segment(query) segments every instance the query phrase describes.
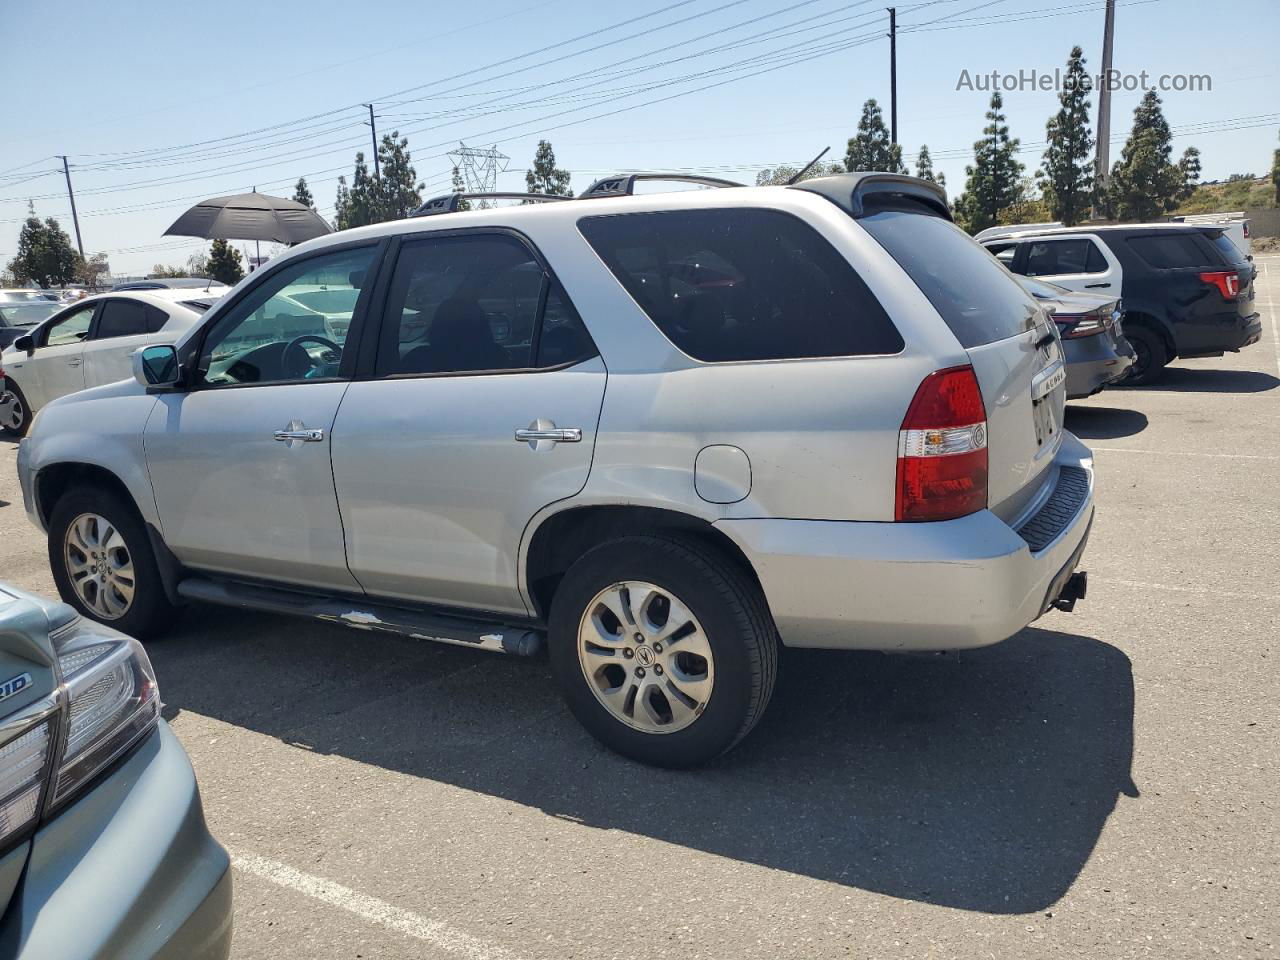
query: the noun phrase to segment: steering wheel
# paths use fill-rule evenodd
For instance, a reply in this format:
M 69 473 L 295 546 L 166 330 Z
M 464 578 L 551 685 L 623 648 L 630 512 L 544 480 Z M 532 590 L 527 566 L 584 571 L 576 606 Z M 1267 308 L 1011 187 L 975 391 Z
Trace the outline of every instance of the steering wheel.
M 281 362 L 287 376 L 291 378 L 304 378 L 317 364 L 311 353 L 301 347 L 303 343 L 314 342 L 328 348 L 340 360 L 342 352 L 341 346 L 331 340 L 318 335 L 306 334 L 296 337 L 287 344 L 281 355 Z

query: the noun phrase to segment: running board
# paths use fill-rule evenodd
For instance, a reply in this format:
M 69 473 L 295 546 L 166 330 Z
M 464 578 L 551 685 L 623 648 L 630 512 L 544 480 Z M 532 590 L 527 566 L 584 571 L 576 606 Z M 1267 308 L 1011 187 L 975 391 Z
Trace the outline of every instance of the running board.
M 426 640 L 521 656 L 533 656 L 542 646 L 543 632 L 529 627 L 475 620 L 454 615 L 394 607 L 357 599 L 350 600 L 237 582 L 188 577 L 177 584 L 177 594 L 186 599 L 295 616 L 309 617 L 361 629 L 385 631 L 420 640 Z

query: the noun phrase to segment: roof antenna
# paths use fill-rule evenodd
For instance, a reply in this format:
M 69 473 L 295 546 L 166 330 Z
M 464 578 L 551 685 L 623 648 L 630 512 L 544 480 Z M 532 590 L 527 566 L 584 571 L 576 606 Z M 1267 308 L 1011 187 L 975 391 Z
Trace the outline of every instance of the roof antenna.
M 804 167 L 786 182 L 787 186 L 793 185 L 800 181 L 805 174 L 830 150 L 830 146 L 825 148 Z

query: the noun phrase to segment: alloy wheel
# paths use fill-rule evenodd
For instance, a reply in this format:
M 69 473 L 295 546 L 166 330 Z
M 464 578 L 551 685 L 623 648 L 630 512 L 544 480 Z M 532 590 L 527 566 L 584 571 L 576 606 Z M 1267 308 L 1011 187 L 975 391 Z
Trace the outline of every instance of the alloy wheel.
M 97 616 L 110 621 L 125 615 L 133 604 L 135 585 L 135 573 L 131 555 L 123 537 L 110 521 L 97 514 L 85 513 L 76 517 L 67 528 L 64 539 L 64 554 L 67 574 L 78 598 Z
M 705 711 L 714 685 L 714 658 L 703 628 L 685 604 L 670 591 L 645 581 L 627 581 L 613 584 L 598 593 L 587 606 L 578 629 L 578 656 L 584 677 L 598 701 L 620 722 L 648 734 L 674 733 L 689 726 Z
M 25 415 L 25 410 L 20 398 L 13 391 L 6 391 L 0 395 L 0 428 L 4 428 L 15 432 L 21 428 Z

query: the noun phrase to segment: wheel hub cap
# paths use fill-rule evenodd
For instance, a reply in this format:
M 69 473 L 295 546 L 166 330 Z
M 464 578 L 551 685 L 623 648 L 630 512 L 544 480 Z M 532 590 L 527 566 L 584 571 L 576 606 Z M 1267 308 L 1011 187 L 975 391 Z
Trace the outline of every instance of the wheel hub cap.
M 77 516 L 68 527 L 64 542 L 64 555 L 66 571 L 72 587 L 81 602 L 99 619 L 114 620 L 125 615 L 131 607 L 135 588 L 135 575 L 131 555 L 123 537 L 110 521 L 97 514 L 88 513 Z
M 674 733 L 692 724 L 704 711 L 711 697 L 714 681 L 713 653 L 701 626 L 687 606 L 669 590 L 644 581 L 627 581 L 614 584 L 599 592 L 587 606 L 580 623 L 578 641 L 579 659 L 583 674 L 594 695 L 615 719 L 639 731 L 656 734 Z

